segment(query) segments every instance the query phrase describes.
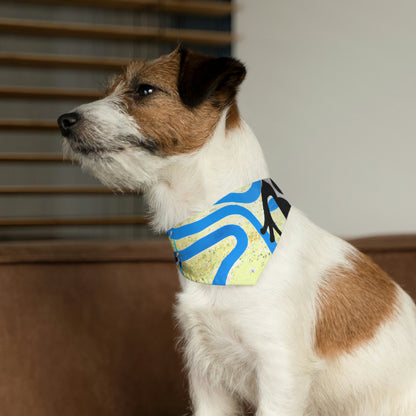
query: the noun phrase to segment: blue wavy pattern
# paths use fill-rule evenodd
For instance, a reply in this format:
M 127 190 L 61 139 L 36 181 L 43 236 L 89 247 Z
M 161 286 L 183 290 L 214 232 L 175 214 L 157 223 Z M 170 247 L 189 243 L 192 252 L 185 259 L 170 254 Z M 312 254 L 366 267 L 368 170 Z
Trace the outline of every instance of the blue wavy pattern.
M 272 253 L 276 246 L 276 242 L 270 242 L 270 235 L 267 231 L 265 234 L 261 234 L 260 230 L 263 226 L 249 209 L 236 205 L 229 205 L 224 207 L 223 207 L 203 218 L 190 224 L 186 224 L 177 228 L 174 228 L 169 231 L 169 237 L 177 240 L 200 232 L 211 225 L 230 215 L 240 215 L 246 218 L 252 224 L 262 237 Z
M 217 271 L 217 272 L 212 284 L 217 285 L 225 285 L 229 272 L 234 264 L 247 248 L 248 244 L 248 238 L 245 231 L 241 227 L 234 225 L 225 225 L 197 241 L 180 252 L 180 260 L 183 262 L 191 258 L 210 247 L 211 247 L 228 237 L 235 236 L 237 244 L 229 254 L 225 257 Z
M 253 183 L 249 189 L 245 192 L 241 193 L 231 193 L 227 195 L 216 203 L 215 205 L 232 202 L 235 203 L 251 203 L 255 201 L 259 198 L 261 191 L 261 180 L 260 180 Z
M 260 197 L 261 191 L 262 181 L 255 181 L 246 192 L 240 193 L 231 193 L 218 201 L 215 205 L 226 203 L 231 204 L 220 208 L 203 218 L 192 223 L 188 224 L 169 230 L 168 235 L 173 241 L 181 239 L 200 232 L 215 223 L 231 215 L 240 215 L 247 219 L 257 231 L 268 247 L 272 254 L 277 246 L 277 242 L 271 242 L 269 232 L 263 234 L 259 231 L 263 226 L 250 210 L 240 205 L 234 205 L 240 203 L 253 203 Z M 212 283 L 215 285 L 226 285 L 226 280 L 231 269 L 240 256 L 244 253 L 248 245 L 248 238 L 245 230 L 238 225 L 224 225 L 224 226 L 201 238 L 194 243 L 182 250 L 177 250 L 178 260 L 182 270 L 182 262 L 186 261 L 218 243 L 227 237 L 234 236 L 236 240 L 236 245 L 230 253 L 225 257 L 220 266 Z M 275 211 L 278 207 L 277 202 L 271 197 L 268 202 L 270 211 Z
M 278 207 L 278 205 L 276 201 L 272 198 L 270 198 L 268 202 L 270 212 L 271 212 L 277 209 Z
M 223 198 L 214 204 L 216 205 L 224 203 L 252 203 L 256 201 L 260 196 L 261 192 L 262 181 L 261 180 L 254 182 L 251 186 L 246 192 L 240 193 L 237 192 L 228 194 Z M 272 198 L 268 201 L 270 212 L 278 208 L 276 201 Z

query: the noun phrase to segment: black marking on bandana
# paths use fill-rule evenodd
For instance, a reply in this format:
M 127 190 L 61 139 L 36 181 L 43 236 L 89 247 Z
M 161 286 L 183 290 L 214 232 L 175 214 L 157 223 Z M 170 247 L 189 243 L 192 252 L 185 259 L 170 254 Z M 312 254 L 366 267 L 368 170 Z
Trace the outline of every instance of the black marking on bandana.
M 283 193 L 276 183 L 271 179 L 270 179 L 273 185 L 277 190 L 279 193 L 283 194 Z
M 280 194 L 282 194 L 280 190 L 274 182 L 272 181 L 273 187 L 269 182 L 262 180 L 261 188 L 262 200 L 264 215 L 264 224 L 260 231 L 264 235 L 268 229 L 269 230 L 270 238 L 270 242 L 275 242 L 274 229 L 280 236 L 282 232 L 278 227 L 274 221 L 272 217 L 268 203 L 268 200 L 270 196 L 275 200 L 283 215 L 287 218 L 290 210 L 290 205 L 288 201 L 284 198 L 276 194 L 276 190 L 273 188 L 274 185 Z

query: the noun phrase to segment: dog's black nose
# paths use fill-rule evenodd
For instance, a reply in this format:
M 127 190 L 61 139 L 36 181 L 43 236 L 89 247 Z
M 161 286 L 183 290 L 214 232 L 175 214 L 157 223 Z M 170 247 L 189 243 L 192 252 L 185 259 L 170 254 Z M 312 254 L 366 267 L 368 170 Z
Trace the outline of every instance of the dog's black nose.
M 63 136 L 68 136 L 71 131 L 71 130 L 75 124 L 79 121 L 80 117 L 78 113 L 74 112 L 70 113 L 67 113 L 60 116 L 57 121 Z

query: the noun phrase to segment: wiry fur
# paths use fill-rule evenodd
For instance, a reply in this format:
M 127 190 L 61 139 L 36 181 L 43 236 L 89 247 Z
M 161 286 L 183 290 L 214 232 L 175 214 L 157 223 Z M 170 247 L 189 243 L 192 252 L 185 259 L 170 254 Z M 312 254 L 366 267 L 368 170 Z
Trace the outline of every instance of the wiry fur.
M 355 279 L 366 279 L 364 264 L 370 260 L 361 257 L 350 245 L 315 226 L 296 208 L 292 207 L 278 247 L 256 285 L 247 287 L 218 287 L 194 283 L 179 275 L 182 290 L 177 299 L 176 315 L 183 333 L 183 350 L 188 373 L 194 416 L 230 416 L 239 414 L 243 402 L 249 403 L 259 416 L 416 416 L 416 315 L 414 303 L 397 285 L 391 284 L 378 291 L 380 298 L 375 309 L 368 307 L 365 313 L 372 313 L 371 326 L 367 326 L 359 302 L 349 302 L 342 282 L 351 282 L 350 269 Z M 208 139 L 196 149 L 178 154 L 163 153 L 164 146 L 155 151 L 139 144 L 150 139 L 142 133 L 140 120 L 126 103 L 122 87 L 114 87 L 108 98 L 76 109 L 83 117 L 76 134 L 63 142 L 67 153 L 109 186 L 143 191 L 151 213 L 153 227 L 158 231 L 163 232 L 190 216 L 207 208 L 225 194 L 251 182 L 269 176 L 263 154 L 253 133 L 243 121 L 234 119 L 232 129 L 227 123 L 227 113 L 233 100 L 233 82 L 237 86 L 242 79 L 227 81 L 227 105 L 221 109 L 221 83 L 215 84 L 210 76 L 210 95 L 203 98 L 203 105 L 218 113 L 218 120 Z M 334 340 L 328 355 L 317 346 L 317 335 L 332 337 L 330 325 L 344 325 L 344 331 L 338 331 L 346 339 Z M 330 306 L 331 288 L 335 280 L 342 303 L 340 313 L 326 315 L 325 324 L 319 318 Z M 360 319 L 362 327 L 351 345 L 348 335 L 349 324 Z M 178 50 L 161 61 L 179 72 Z M 158 99 L 175 100 L 182 106 L 176 85 L 172 85 L 168 98 L 160 95 Z M 90 152 L 77 151 L 77 142 L 89 145 Z M 354 313 L 354 319 L 337 321 L 342 313 Z M 194 116 L 197 108 L 184 106 L 182 111 Z M 377 269 L 372 266 L 374 285 L 378 286 Z M 163 106 L 159 102 L 154 115 L 156 121 Z M 198 97 L 190 97 L 189 102 L 199 102 Z M 152 105 L 152 100 L 134 105 Z M 343 270 L 343 276 L 338 275 L 333 270 Z M 146 82 L 151 82 L 151 75 L 147 74 Z

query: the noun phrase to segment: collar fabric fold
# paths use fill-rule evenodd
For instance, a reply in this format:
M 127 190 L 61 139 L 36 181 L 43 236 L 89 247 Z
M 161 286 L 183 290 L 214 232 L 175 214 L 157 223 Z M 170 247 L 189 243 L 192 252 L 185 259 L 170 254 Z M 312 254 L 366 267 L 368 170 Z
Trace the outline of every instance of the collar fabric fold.
M 191 217 L 168 231 L 168 236 L 174 253 L 177 266 L 183 275 L 189 280 L 200 283 L 216 285 L 255 285 L 276 247 L 284 228 L 290 209 L 290 205 L 274 182 L 270 179 L 262 179 L 235 191 L 225 196 L 208 209 Z

